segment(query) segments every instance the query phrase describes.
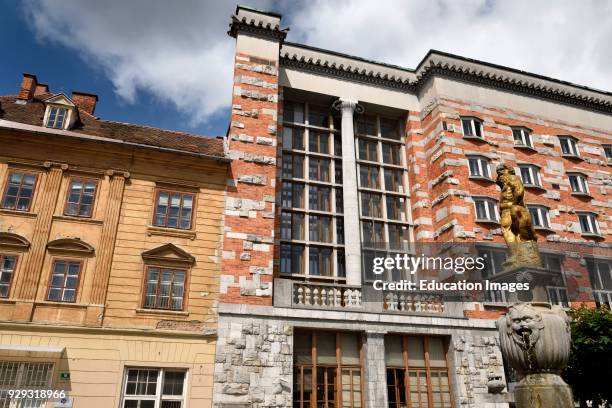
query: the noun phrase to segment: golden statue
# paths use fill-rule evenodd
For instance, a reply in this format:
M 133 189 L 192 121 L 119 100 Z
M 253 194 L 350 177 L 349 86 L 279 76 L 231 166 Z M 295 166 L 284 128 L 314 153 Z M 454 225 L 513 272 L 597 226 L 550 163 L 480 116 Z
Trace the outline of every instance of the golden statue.
M 524 187 L 521 181 L 516 175 L 513 168 L 506 164 L 501 164 L 496 168 L 497 178 L 496 183 L 501 187 L 500 204 L 499 202 L 501 230 L 509 249 L 509 255 L 504 265 L 508 269 L 513 269 L 526 266 L 536 267 L 540 267 L 541 263 L 539 253 L 537 246 L 537 237 L 532 225 L 531 215 L 525 205 L 524 198 Z

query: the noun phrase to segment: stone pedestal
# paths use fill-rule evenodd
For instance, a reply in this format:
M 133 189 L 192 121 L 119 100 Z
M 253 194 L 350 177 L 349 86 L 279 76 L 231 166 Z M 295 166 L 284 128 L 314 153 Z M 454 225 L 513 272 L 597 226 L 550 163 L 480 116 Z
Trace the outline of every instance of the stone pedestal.
M 541 373 L 537 374 L 529 374 L 524 377 L 514 389 L 516 408 L 573 408 L 574 404 L 571 390 L 569 386 L 563 381 L 559 375 L 550 373 Z

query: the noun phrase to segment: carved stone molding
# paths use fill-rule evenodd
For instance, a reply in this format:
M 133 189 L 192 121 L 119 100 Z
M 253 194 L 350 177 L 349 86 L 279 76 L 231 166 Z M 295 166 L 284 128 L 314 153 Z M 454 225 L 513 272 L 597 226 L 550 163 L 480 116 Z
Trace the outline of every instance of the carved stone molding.
M 186 267 L 190 267 L 195 263 L 195 259 L 193 256 L 182 249 L 171 243 L 169 243 L 153 249 L 143 252 L 142 257 L 145 262 L 149 264 L 166 264 Z
M 0 248 L 5 249 L 20 251 L 26 251 L 30 246 L 30 242 L 24 237 L 18 234 L 11 232 L 0 232 Z
M 65 237 L 67 238 L 61 238 L 50 241 L 47 245 L 47 250 L 52 253 L 63 253 L 85 255 L 89 256 L 93 255 L 95 251 L 93 246 L 77 238 Z

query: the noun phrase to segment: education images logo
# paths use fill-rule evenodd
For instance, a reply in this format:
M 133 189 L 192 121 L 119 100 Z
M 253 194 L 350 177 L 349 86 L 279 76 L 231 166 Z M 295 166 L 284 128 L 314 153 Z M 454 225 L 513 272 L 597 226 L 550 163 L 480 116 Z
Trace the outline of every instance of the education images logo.
M 453 292 L 476 291 L 506 291 L 512 293 L 518 291 L 530 291 L 530 282 L 497 282 L 482 278 L 482 273 L 485 269 L 487 264 L 487 255 L 481 256 L 459 256 L 451 257 L 402 254 L 396 254 L 391 256 L 374 257 L 372 263 L 372 273 L 378 278 L 372 282 L 373 288 L 378 291 L 436 291 Z M 403 277 L 409 275 L 413 278 L 396 280 L 384 278 L 398 275 L 398 270 Z M 457 275 L 472 278 L 457 280 Z

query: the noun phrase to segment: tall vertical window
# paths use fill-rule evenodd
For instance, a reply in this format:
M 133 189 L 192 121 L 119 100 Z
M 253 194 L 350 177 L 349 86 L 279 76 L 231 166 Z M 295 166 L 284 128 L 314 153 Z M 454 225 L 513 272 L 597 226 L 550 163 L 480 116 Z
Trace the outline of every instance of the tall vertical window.
M 0 298 L 5 298 L 9 295 L 12 278 L 14 274 L 17 258 L 16 256 L 10 255 L 4 255 L 0 254 Z
M 490 162 L 488 158 L 481 156 L 468 156 L 469 171 L 470 177 L 491 179 Z
M 548 207 L 543 206 L 539 205 L 526 205 L 531 215 L 532 223 L 535 228 L 539 228 L 550 229 L 550 220 L 549 211 Z
M 374 253 L 378 256 L 391 255 L 386 251 L 408 251 L 407 243 L 411 228 L 407 214 L 408 199 L 407 194 L 408 189 L 404 182 L 406 172 L 405 145 L 402 136 L 401 120 L 380 115 L 360 115 L 356 117 L 355 135 L 359 149 L 358 161 L 360 172 L 358 189 L 361 219 L 362 246 L 364 251 L 363 266 L 367 279 L 373 278 L 366 272 L 371 269 L 368 263 Z M 382 192 L 368 191 L 373 188 Z
M 49 107 L 47 120 L 45 126 L 49 128 L 62 129 L 64 128 L 64 124 L 67 116 L 67 109 L 59 107 Z
M 571 136 L 559 136 L 559 138 L 562 154 L 566 156 L 571 156 L 578 157 L 579 153 L 577 145 L 577 139 Z
M 361 342 L 357 333 L 314 331 L 305 331 L 297 330 L 294 336 L 293 389 L 293 406 L 301 408 L 320 407 L 362 407 Z
M 288 274 L 334 277 L 344 277 L 344 258 L 343 246 L 344 242 L 343 228 L 342 173 L 342 141 L 338 122 L 333 116 L 330 108 L 302 102 L 285 101 L 283 107 L 283 128 L 281 174 L 282 180 L 281 192 L 280 273 Z
M 600 235 L 599 226 L 595 214 L 587 212 L 582 213 L 578 213 L 578 218 L 582 233 L 590 235 Z
M 540 177 L 539 172 L 539 166 L 522 164 L 518 166 L 523 184 L 528 187 L 540 187 L 541 185 Z
M 185 229 L 191 229 L 192 214 L 194 198 L 194 194 L 190 193 L 184 193 L 173 191 L 160 190 L 157 194 L 154 221 L 154 225 L 163 227 Z
M 497 202 L 493 199 L 485 197 L 474 197 L 474 202 L 476 214 L 476 221 L 486 221 L 495 222 L 499 221 L 499 213 L 497 207 Z
M 151 266 L 147 268 L 144 308 L 153 309 L 183 310 L 184 304 L 185 289 L 186 271 Z
M 29 211 L 32 201 L 37 176 L 33 174 L 15 171 L 9 172 L 7 181 L 2 202 L 2 208 L 23 211 Z
M 522 127 L 512 127 L 512 131 L 514 142 L 516 147 L 524 147 L 531 148 L 533 147 L 531 139 L 531 132 L 529 129 Z
M 122 408 L 181 408 L 185 406 L 186 382 L 186 371 L 183 370 L 154 368 L 127 368 L 125 372 L 124 385 L 122 395 Z
M 75 302 L 79 283 L 82 265 L 82 261 L 64 260 L 57 259 L 53 263 L 52 272 L 47 295 L 47 300 L 51 301 L 70 302 Z
M 84 217 L 92 217 L 93 205 L 97 186 L 97 182 L 93 180 L 72 179 L 69 184 L 67 197 L 64 212 L 65 215 Z
M 473 138 L 478 138 L 483 139 L 482 121 L 480 119 L 472 117 L 462 117 L 461 120 L 464 137 Z
M 446 353 L 447 347 L 445 339 L 437 337 L 429 337 L 390 335 L 385 337 L 385 357 L 387 376 L 387 390 L 389 407 L 398 408 L 410 407 L 429 408 L 452 408 L 450 379 Z
M 572 193 L 579 195 L 589 195 L 589 190 L 586 176 L 581 173 L 569 173 L 568 176 Z

